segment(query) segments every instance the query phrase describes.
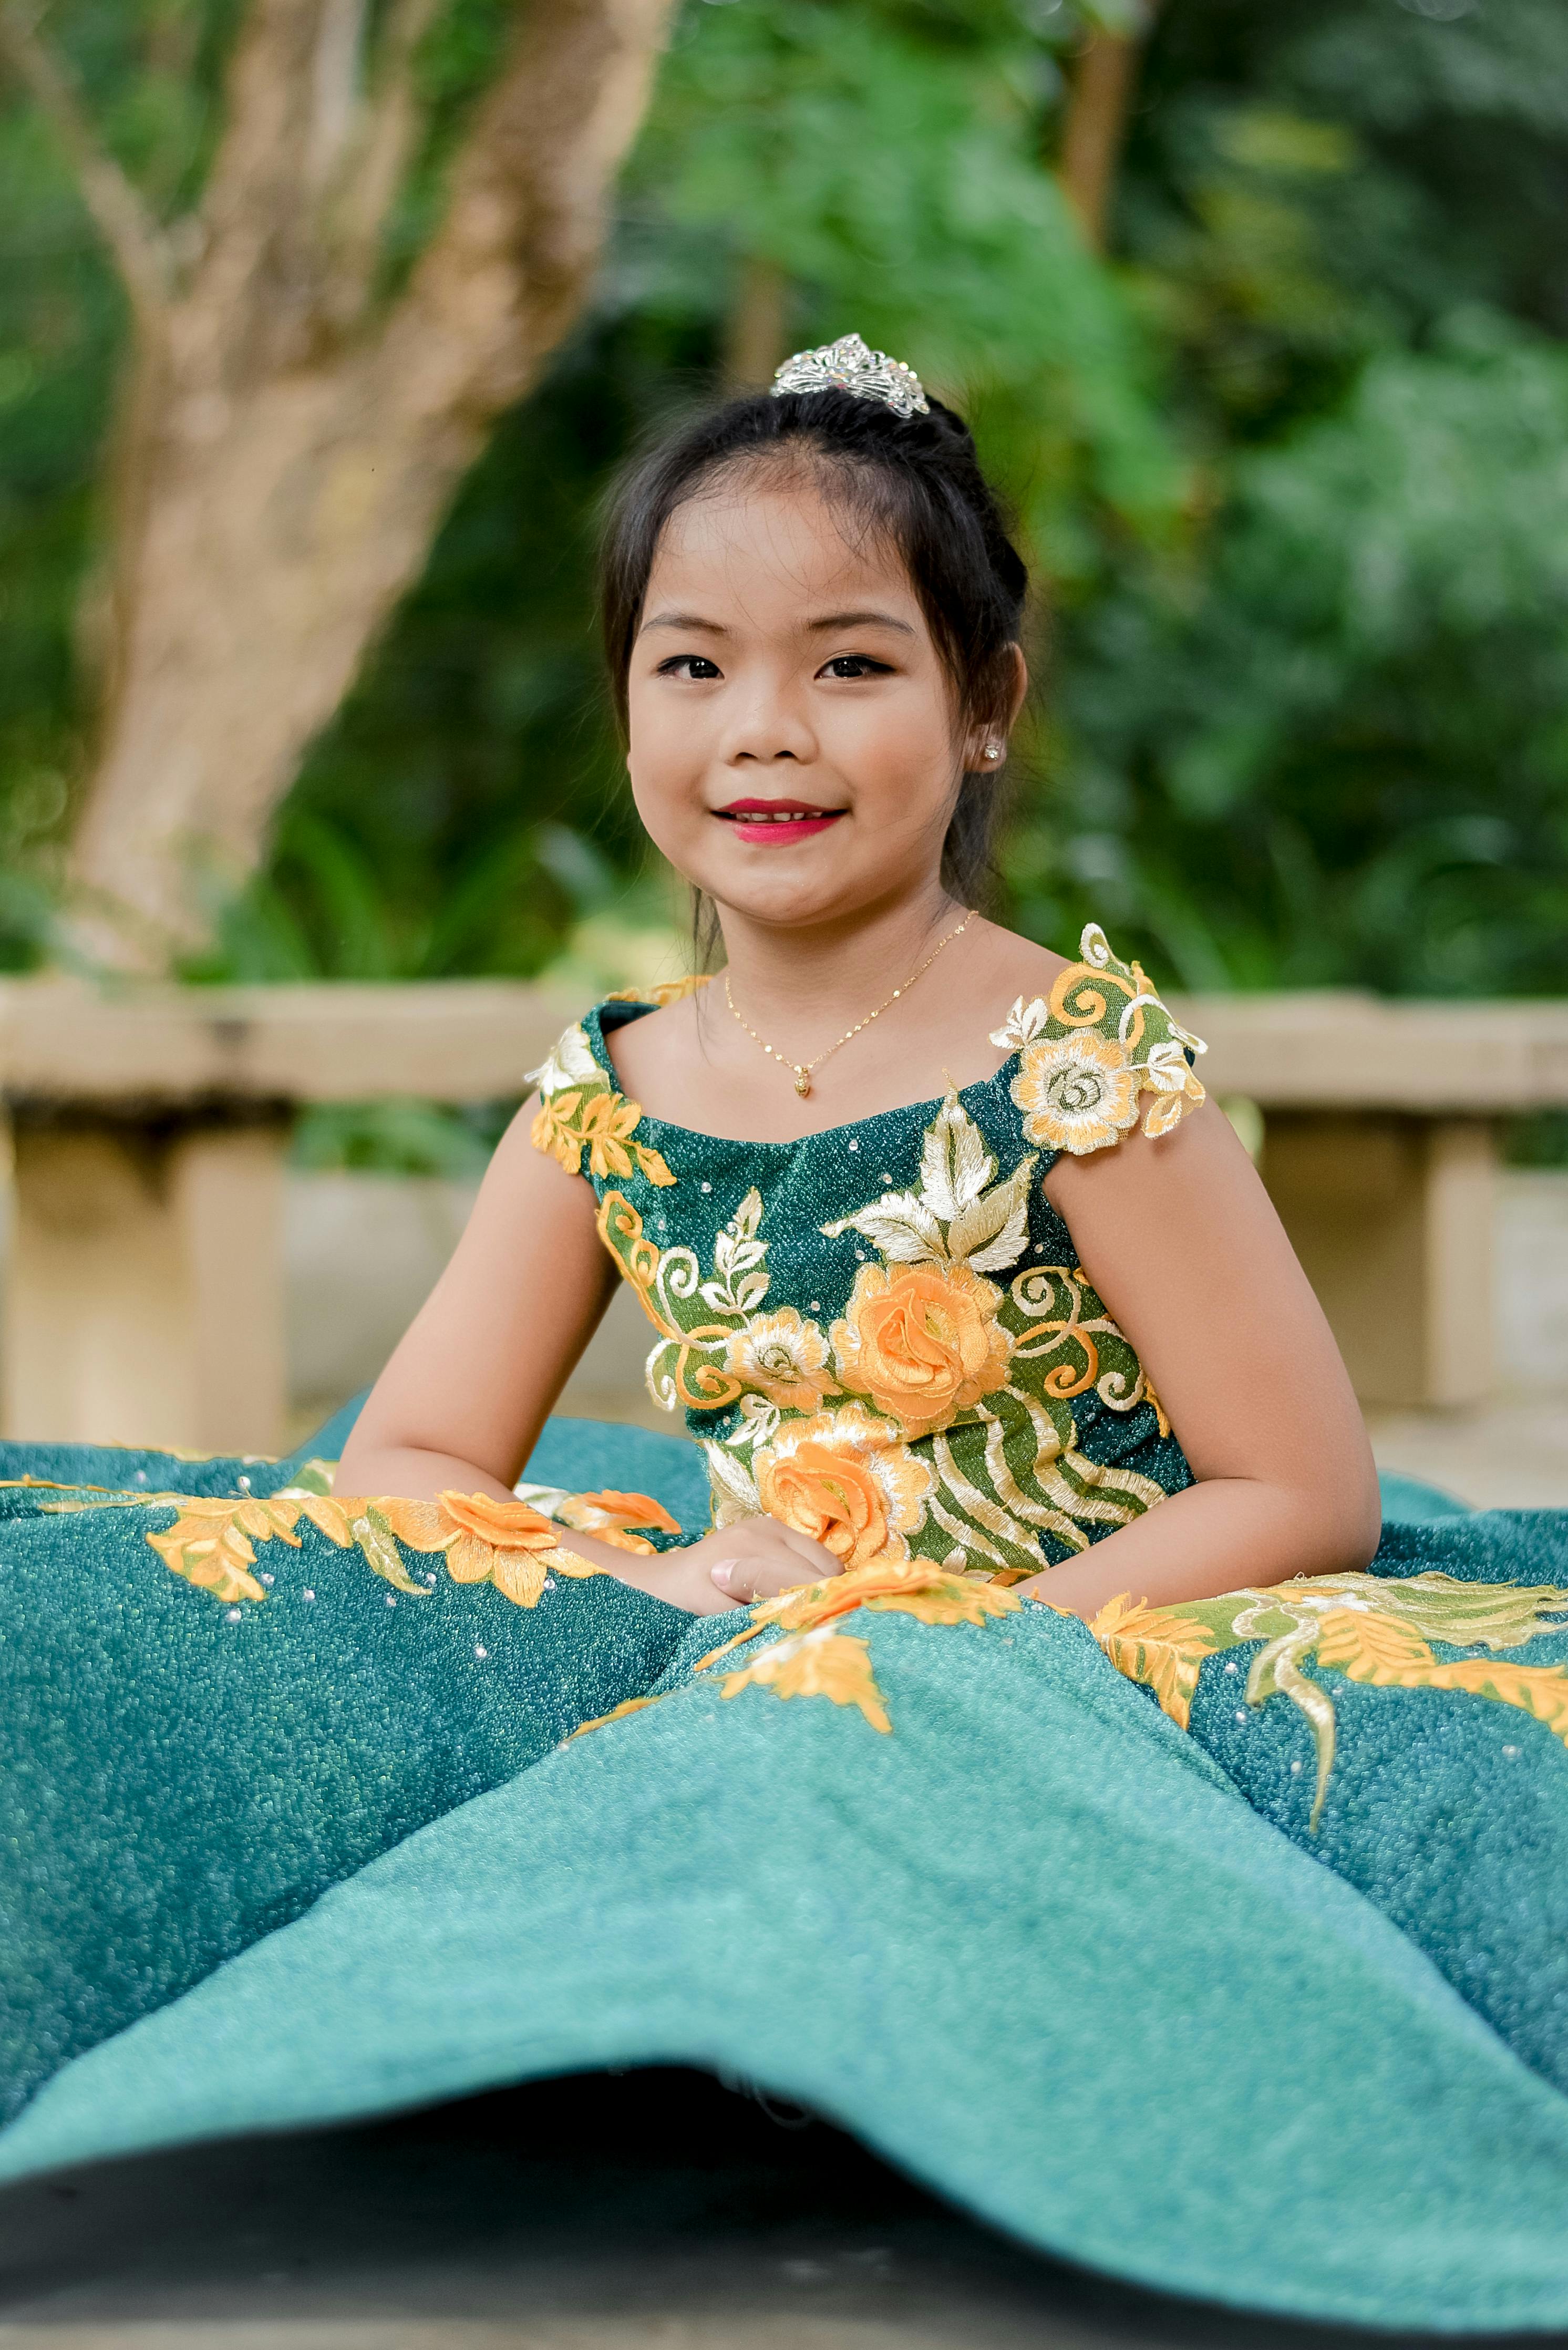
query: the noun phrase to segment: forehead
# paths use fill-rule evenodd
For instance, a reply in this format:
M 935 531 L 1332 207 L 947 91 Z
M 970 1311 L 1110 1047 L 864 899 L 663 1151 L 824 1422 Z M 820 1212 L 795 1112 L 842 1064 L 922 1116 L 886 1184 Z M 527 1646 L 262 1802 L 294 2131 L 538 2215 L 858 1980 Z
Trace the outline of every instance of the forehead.
M 844 609 L 870 603 L 925 630 L 924 619 L 902 553 L 887 529 L 877 527 L 832 479 L 804 471 L 782 478 L 753 468 L 724 474 L 673 511 L 660 536 L 649 577 L 647 604 L 674 594 L 685 604 L 693 596 L 722 597 L 772 624 L 826 601 Z

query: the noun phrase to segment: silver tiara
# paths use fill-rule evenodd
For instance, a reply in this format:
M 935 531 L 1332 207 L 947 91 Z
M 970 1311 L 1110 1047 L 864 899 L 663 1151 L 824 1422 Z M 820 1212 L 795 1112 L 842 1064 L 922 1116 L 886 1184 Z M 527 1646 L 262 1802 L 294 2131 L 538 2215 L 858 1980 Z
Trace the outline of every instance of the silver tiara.
M 774 397 L 838 389 L 855 397 L 882 401 L 902 419 L 930 412 L 923 388 L 911 369 L 884 353 L 869 349 L 857 333 L 850 333 L 833 342 L 793 355 L 776 370 L 771 392 Z

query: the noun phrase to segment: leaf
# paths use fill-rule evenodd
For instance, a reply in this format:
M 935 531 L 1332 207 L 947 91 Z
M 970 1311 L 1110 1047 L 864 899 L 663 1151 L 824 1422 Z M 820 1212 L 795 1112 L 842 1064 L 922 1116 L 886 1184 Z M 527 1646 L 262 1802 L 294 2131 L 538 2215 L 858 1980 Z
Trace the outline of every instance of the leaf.
M 753 1186 L 746 1194 L 725 1229 L 742 1241 L 753 1240 L 759 1231 L 763 1211 L 763 1202 L 760 1190 Z
M 941 1230 L 934 1214 L 912 1192 L 885 1194 L 877 1202 L 834 1223 L 820 1228 L 826 1237 L 836 1238 L 853 1229 L 867 1238 L 888 1262 L 915 1263 L 945 1258 L 946 1247 Z
M 289 1486 L 278 1489 L 272 1499 L 296 1498 L 306 1495 L 328 1495 L 332 1493 L 338 1462 L 314 1456 L 301 1466 L 294 1482 Z
M 1430 1647 L 1412 1625 L 1395 1617 L 1338 1607 L 1322 1617 L 1315 1648 L 1319 1665 L 1343 1670 L 1351 1677 L 1372 1682 L 1394 1683 L 1413 1669 L 1436 1662 Z
M 561 1496 L 558 1507 L 549 1513 L 561 1523 L 578 1531 L 602 1534 L 609 1529 L 650 1528 L 679 1535 L 682 1529 L 669 1511 L 653 1498 L 639 1492 L 608 1489 Z
M 1014 1264 L 1027 1243 L 1030 1180 L 1039 1154 L 1030 1152 L 1010 1176 L 965 1206 L 950 1225 L 947 1239 L 951 1258 L 967 1260 L 975 1271 L 988 1274 Z
M 962 1106 L 955 1090 L 950 1092 L 924 1136 L 921 1157 L 921 1201 L 931 1213 L 946 1222 L 955 1218 L 966 1205 L 978 1199 L 996 1171 L 996 1161 L 988 1150 L 980 1130 Z
M 382 1508 L 368 1503 L 362 1515 L 352 1521 L 352 1533 L 361 1553 L 373 1570 L 399 1590 L 411 1596 L 429 1596 L 429 1591 L 411 1578 L 403 1565 L 392 1528 Z
M 869 1611 L 904 1613 L 927 1625 L 981 1624 L 987 1619 L 1016 1612 L 1023 1604 L 1017 1593 L 998 1582 L 956 1575 L 940 1581 L 933 1579 L 908 1592 L 890 1592 L 866 1598 L 862 1603 Z
M 715 1500 L 714 1523 L 722 1525 L 762 1513 L 761 1500 L 755 1482 L 748 1470 L 719 1443 L 710 1440 L 704 1443 Z
M 603 1073 L 595 1060 L 584 1028 L 579 1024 L 566 1030 L 543 1065 L 526 1074 L 524 1083 L 537 1086 L 545 1097 L 559 1093 L 568 1085 L 587 1086 L 602 1080 Z M 562 1105 L 563 1112 L 569 1115 L 570 1105 Z
M 1106 1604 L 1088 1627 L 1111 1663 L 1127 1678 L 1150 1689 L 1167 1715 L 1185 1731 L 1189 1725 L 1190 1707 L 1204 1658 L 1228 1643 L 1208 1625 L 1177 1608 L 1148 1607 L 1123 1593 Z
M 606 1713 L 583 1722 L 569 1733 L 566 1742 L 660 1702 L 659 1697 L 641 1696 L 624 1700 Z
M 308 1496 L 302 1501 L 302 1514 L 339 1548 L 351 1548 L 356 1541 L 351 1527 L 348 1509 L 340 1502 L 326 1496 Z
M 675 1184 L 676 1179 L 661 1154 L 652 1148 L 634 1140 L 630 1147 L 636 1158 L 639 1168 L 645 1178 L 658 1188 L 670 1188 Z
M 1048 1019 L 1048 1009 L 1044 997 L 1037 997 L 1026 1004 L 1021 994 L 1015 1000 L 1004 1023 L 990 1034 L 990 1041 L 1002 1050 L 1020 1050 L 1034 1039 L 1045 1026 Z
M 817 1628 L 864 1606 L 909 1614 L 931 1624 L 978 1623 L 986 1616 L 1012 1613 L 1021 1603 L 1016 1595 L 985 1580 L 954 1575 L 924 1559 L 880 1560 L 784 1592 L 754 1606 L 744 1628 L 698 1660 L 692 1669 L 702 1671 L 764 1631 L 775 1628 L 790 1632 Z
M 856 1706 L 874 1729 L 886 1735 L 892 1728 L 870 1665 L 868 1641 L 824 1627 L 779 1640 L 749 1664 L 725 1677 L 721 1694 L 728 1700 L 750 1684 L 769 1687 L 782 1700 L 804 1696 L 821 1696 L 840 1706 Z
M 224 1602 L 265 1600 L 265 1587 L 249 1571 L 254 1564 L 254 1540 L 280 1539 L 296 1548 L 300 1538 L 293 1532 L 300 1504 L 292 1501 L 251 1499 L 238 1502 L 229 1497 L 169 1497 L 177 1513 L 174 1523 L 161 1531 L 148 1530 L 145 1539 L 172 1572 Z

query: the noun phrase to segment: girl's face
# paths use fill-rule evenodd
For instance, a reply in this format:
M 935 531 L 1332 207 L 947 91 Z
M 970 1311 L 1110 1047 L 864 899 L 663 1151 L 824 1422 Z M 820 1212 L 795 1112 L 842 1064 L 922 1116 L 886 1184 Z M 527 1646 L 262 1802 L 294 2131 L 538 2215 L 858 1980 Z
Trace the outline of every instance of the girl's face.
M 846 517 L 841 525 L 811 477 L 755 476 L 732 479 L 676 510 L 659 540 L 628 675 L 630 781 L 642 822 L 669 861 L 722 906 L 768 924 L 790 927 L 846 916 L 936 882 L 947 827 L 965 766 L 981 766 L 981 736 L 969 743 L 956 717 L 955 698 L 914 589 L 897 551 Z

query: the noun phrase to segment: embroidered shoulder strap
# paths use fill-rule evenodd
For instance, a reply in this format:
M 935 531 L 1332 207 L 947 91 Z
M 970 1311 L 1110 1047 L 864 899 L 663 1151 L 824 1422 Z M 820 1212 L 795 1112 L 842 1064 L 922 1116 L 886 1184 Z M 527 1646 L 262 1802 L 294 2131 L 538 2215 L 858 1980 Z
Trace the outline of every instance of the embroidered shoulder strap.
M 643 1115 L 640 1106 L 619 1094 L 596 1058 L 582 1024 L 567 1028 L 543 1066 L 528 1074 L 527 1081 L 537 1085 L 542 1098 L 530 1132 L 534 1147 L 555 1157 L 568 1174 L 581 1173 L 586 1154 L 590 1177 L 627 1179 L 638 1173 L 660 1189 L 673 1185 L 676 1179 L 659 1151 L 633 1138 Z
M 1206 1051 L 1205 1044 L 1179 1026 L 1150 986 L 1139 964 L 1117 961 L 1098 924 L 1089 923 L 1081 934 L 1080 961 L 1061 972 L 1048 998 L 1017 999 L 1004 1024 L 992 1033 L 992 1042 L 1018 1051 L 1021 1064 L 1010 1087 L 1031 1142 L 1081 1156 L 1116 1143 L 1138 1121 L 1140 1094 L 1153 1094 L 1142 1128 L 1151 1139 L 1169 1131 L 1206 1097 L 1188 1057 Z

